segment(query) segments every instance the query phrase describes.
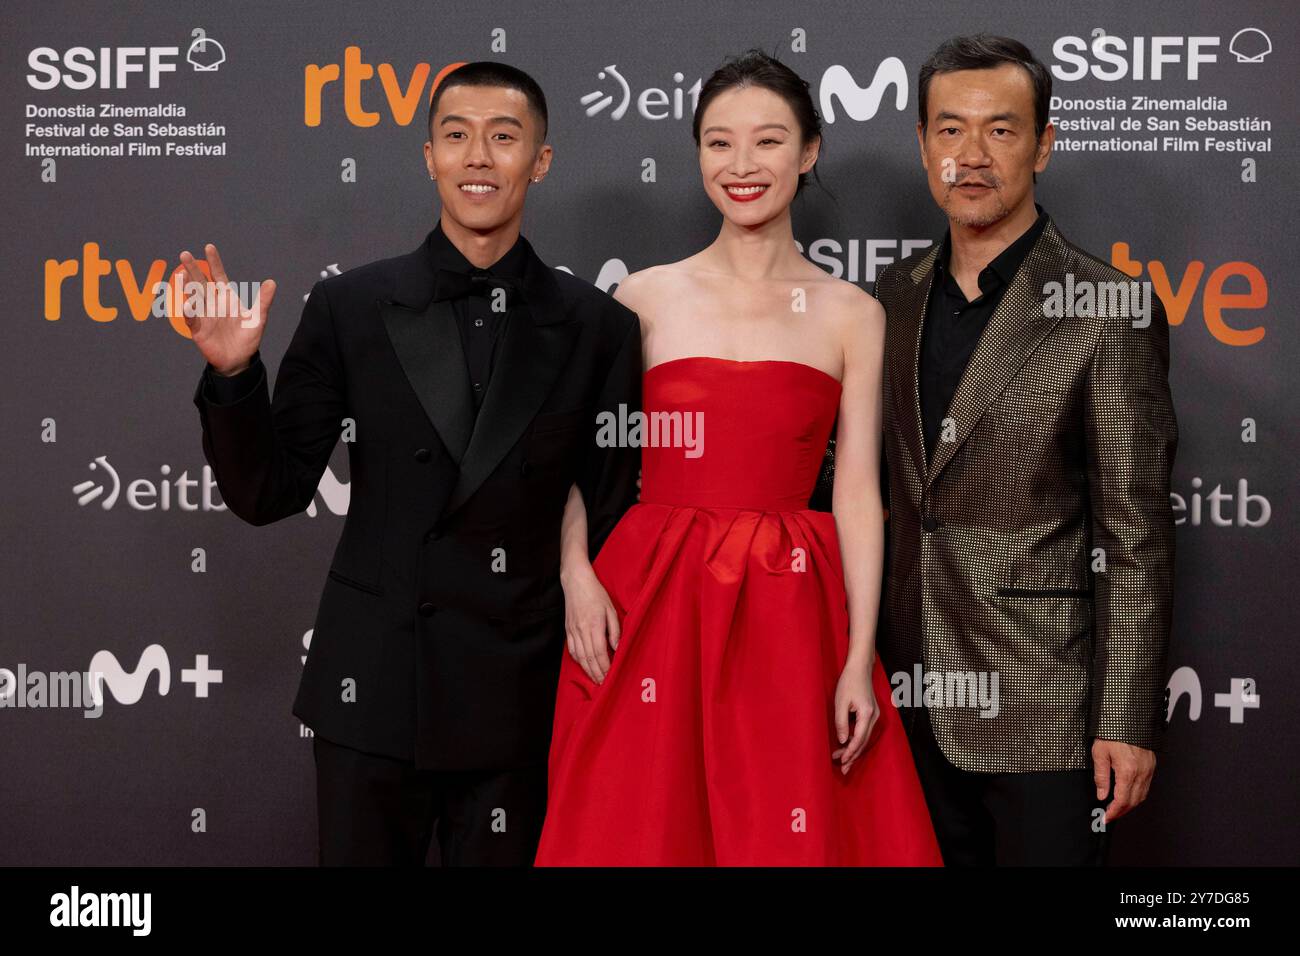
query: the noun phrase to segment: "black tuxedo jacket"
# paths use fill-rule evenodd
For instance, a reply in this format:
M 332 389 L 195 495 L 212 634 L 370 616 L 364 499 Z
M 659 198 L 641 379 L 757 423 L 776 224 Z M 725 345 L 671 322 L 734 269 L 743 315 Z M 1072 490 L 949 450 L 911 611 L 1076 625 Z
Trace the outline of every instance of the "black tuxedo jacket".
M 204 452 L 229 510 L 256 526 L 305 510 L 342 432 L 352 473 L 349 509 L 322 593 L 311 645 L 292 712 L 325 739 L 437 769 L 503 769 L 546 762 L 564 637 L 563 595 L 559 582 L 559 530 L 569 487 L 577 481 L 586 502 L 592 558 L 624 511 L 636 501 L 639 448 L 601 448 L 596 441 L 597 412 L 640 409 L 641 343 L 637 315 L 598 289 L 566 273 L 548 268 L 526 242 L 525 302 L 512 307 L 483 405 L 475 418 L 468 374 L 451 302 L 433 300 L 436 280 L 425 245 L 406 255 L 377 261 L 315 283 L 279 370 L 272 399 L 259 359 L 246 395 L 221 405 L 205 385 L 213 371 L 208 365 L 193 397 L 202 421 Z

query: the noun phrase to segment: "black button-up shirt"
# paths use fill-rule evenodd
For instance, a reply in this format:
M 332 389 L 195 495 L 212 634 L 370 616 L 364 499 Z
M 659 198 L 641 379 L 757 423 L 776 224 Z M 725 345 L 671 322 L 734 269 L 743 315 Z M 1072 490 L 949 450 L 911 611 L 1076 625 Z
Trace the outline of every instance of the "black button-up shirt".
M 476 414 L 481 407 L 491 376 L 500 342 L 509 316 L 515 310 L 512 303 L 503 311 L 493 309 L 493 300 L 490 296 L 464 295 L 451 301 L 459 330 Z M 433 270 L 446 269 L 469 275 L 490 275 L 508 278 L 522 287 L 526 266 L 526 256 L 521 236 L 501 258 L 486 269 L 473 266 L 449 239 L 438 224 L 430 235 L 428 249 Z
M 1020 266 L 1044 228 L 1048 217 L 1040 205 L 1034 204 L 1039 214 L 1035 222 L 982 270 L 978 277 L 980 296 L 968 301 L 949 268 L 951 247 L 950 232 L 946 232 L 935 262 L 933 280 L 922 331 L 918 369 L 919 398 L 927 461 L 931 458 L 953 396 L 988 321 Z

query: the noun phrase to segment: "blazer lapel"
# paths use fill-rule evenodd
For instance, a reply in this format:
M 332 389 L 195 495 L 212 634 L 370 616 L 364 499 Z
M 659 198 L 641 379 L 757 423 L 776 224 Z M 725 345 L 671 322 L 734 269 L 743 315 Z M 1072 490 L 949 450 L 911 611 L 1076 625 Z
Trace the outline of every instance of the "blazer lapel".
M 468 370 L 451 301 L 433 301 L 436 283 L 425 245 L 399 260 L 391 297 L 378 303 L 383 323 L 407 379 L 430 423 L 459 467 L 459 475 L 441 514 L 445 516 L 463 504 L 493 471 L 529 425 L 565 365 L 575 343 L 580 324 L 566 316 L 558 283 L 549 267 L 542 262 L 525 239 L 524 302 L 511 308 L 482 407 L 475 416 Z
M 553 387 L 576 344 L 580 324 L 565 313 L 558 283 L 549 267 L 544 264 L 525 240 L 527 256 L 524 280 L 526 301 L 511 311 L 489 383 L 460 468 L 459 477 L 443 512 L 448 515 L 466 501 L 481 485 L 520 438 Z
M 955 455 L 994 400 L 1005 388 L 1028 358 L 1060 319 L 1044 316 L 1042 306 L 1044 285 L 1050 281 L 1061 281 L 1066 252 L 1064 241 L 1050 219 L 1026 257 L 990 318 L 954 393 L 948 412 L 955 425 L 954 441 L 938 441 L 926 474 L 925 485 L 929 487 Z
M 473 401 L 462 345 L 451 301 L 433 301 L 435 279 L 429 261 L 427 243 L 400 260 L 391 298 L 379 302 L 380 313 L 390 340 L 407 379 L 426 415 L 453 459 L 461 462 L 469 443 L 474 420 Z
M 913 460 L 916 475 L 923 481 L 926 471 L 918 387 L 919 346 L 938 250 L 937 242 L 910 273 L 911 284 L 888 320 L 896 325 L 897 345 L 890 350 L 891 364 L 890 374 L 897 427 L 901 428 L 903 441 Z

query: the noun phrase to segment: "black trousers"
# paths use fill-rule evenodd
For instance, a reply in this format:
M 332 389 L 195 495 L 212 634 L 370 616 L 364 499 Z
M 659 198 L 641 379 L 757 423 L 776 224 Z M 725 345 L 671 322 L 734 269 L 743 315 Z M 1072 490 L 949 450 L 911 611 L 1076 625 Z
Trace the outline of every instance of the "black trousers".
M 442 866 L 532 866 L 540 836 L 547 794 L 546 765 L 501 771 L 438 771 L 417 769 L 412 762 L 362 752 L 316 736 L 313 742 L 316 769 L 320 864 L 324 866 L 424 866 L 435 828 Z
M 1105 866 L 1110 833 L 1095 829 L 1103 818 L 1093 813 L 1107 802 L 1097 799 L 1091 769 L 1065 771 L 985 773 L 967 771 L 952 765 L 935 741 L 926 708 L 918 707 L 909 735 L 917 769 L 946 866 Z

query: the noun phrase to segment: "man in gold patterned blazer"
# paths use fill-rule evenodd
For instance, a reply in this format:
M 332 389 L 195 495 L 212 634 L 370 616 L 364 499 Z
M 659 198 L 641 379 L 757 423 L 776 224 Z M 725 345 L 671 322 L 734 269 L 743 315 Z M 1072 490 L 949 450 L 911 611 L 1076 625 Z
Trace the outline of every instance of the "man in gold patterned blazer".
M 1108 824 L 1146 798 L 1165 724 L 1165 668 L 1170 627 L 1174 532 L 1168 485 L 1178 432 L 1167 381 L 1168 329 L 1163 307 L 1143 286 L 1068 242 L 1034 199 L 1035 174 L 1046 169 L 1056 132 L 1048 120 L 1051 76 L 1023 44 L 984 35 L 946 41 L 920 71 L 918 139 L 932 194 L 950 221 L 943 241 L 884 270 L 874 290 L 887 312 L 884 388 L 885 441 L 890 493 L 890 554 L 879 649 L 891 672 L 904 675 L 895 688 L 947 865 L 1105 863 Z

